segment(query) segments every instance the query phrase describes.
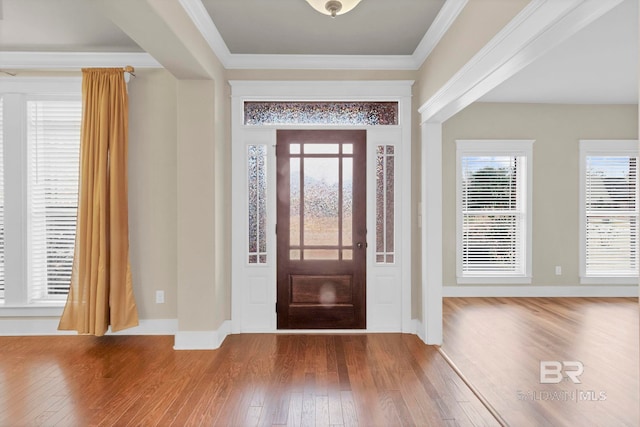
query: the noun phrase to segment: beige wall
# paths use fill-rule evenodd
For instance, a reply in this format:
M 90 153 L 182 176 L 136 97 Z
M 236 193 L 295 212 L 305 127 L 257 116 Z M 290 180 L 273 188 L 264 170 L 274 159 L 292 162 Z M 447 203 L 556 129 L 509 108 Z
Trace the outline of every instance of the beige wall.
M 129 164 L 130 252 L 134 290 L 141 319 L 155 319 L 160 318 L 173 319 L 177 318 L 177 277 L 176 273 L 177 239 L 176 221 L 177 217 L 176 154 L 176 80 L 165 70 L 139 70 L 129 84 L 130 113 L 129 118 Z M 163 290 L 165 294 L 165 304 L 155 304 L 155 290 Z
M 535 139 L 533 147 L 533 285 L 549 286 L 558 285 L 579 285 L 579 231 L 578 227 L 579 209 L 579 171 L 578 152 L 580 139 L 638 139 L 638 106 L 621 105 L 615 106 L 516 104 L 477 103 L 470 106 L 443 124 L 443 265 L 445 286 L 456 286 L 456 178 L 455 139 Z M 555 276 L 555 265 L 562 266 L 562 276 Z
M 417 71 L 386 70 L 227 70 L 227 78 L 230 80 L 415 80 L 417 77 Z

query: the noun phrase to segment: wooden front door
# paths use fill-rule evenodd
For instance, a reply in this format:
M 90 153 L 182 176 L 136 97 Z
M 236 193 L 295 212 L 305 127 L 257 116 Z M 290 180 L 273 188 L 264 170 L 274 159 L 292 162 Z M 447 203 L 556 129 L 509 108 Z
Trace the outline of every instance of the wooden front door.
M 366 130 L 278 130 L 277 136 L 277 329 L 364 329 L 366 325 Z

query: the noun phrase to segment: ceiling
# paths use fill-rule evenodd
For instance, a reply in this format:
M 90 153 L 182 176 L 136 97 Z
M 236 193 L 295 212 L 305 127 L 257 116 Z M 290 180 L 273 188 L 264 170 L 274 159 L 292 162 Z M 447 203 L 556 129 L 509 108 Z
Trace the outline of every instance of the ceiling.
M 232 54 L 307 54 L 320 55 L 327 54 L 350 55 L 411 55 L 414 51 L 444 4 L 444 0 L 364 0 L 352 11 L 333 19 L 314 10 L 303 0 L 203 0 L 204 5 Z
M 363 0 L 353 11 L 334 19 L 316 12 L 303 0 L 202 0 L 202 12 L 211 18 L 230 54 L 240 57 L 246 54 L 273 55 L 289 54 L 308 55 L 374 55 L 385 57 L 416 54 L 446 0 Z M 483 97 L 481 101 L 502 102 L 611 103 L 638 103 L 638 0 L 625 0 L 620 5 L 561 44 Z M 0 0 L 0 51 L 141 52 L 140 47 L 87 0 Z
M 638 104 L 638 0 L 625 0 L 624 2 L 555 48 L 483 97 L 480 101 L 491 102 L 563 103 L 572 104 Z
M 100 15 L 87 0 L 0 0 L 0 6 L 2 11 L 0 23 L 0 51 L 56 51 L 105 52 L 130 52 L 141 51 L 140 47 L 107 18 Z

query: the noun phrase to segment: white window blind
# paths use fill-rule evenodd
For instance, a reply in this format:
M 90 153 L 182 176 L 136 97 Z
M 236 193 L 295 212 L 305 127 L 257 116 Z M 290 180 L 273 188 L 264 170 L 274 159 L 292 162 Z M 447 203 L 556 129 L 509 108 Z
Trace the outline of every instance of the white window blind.
M 638 276 L 638 196 L 637 155 L 605 155 L 599 154 L 591 155 L 587 153 L 585 157 L 584 195 L 585 223 L 585 254 L 584 265 L 586 276 Z
M 4 232 L 5 228 L 4 221 L 4 166 L 3 143 L 3 137 L 4 133 L 3 128 L 3 98 L 0 96 L 0 300 L 4 300 L 5 284 L 5 270 L 4 266 L 5 262 L 5 243 Z
M 456 250 L 457 282 L 461 284 L 485 283 L 490 284 L 531 284 L 531 251 L 532 219 L 529 211 L 532 201 L 532 168 L 533 140 L 456 140 L 457 200 L 456 219 L 457 223 L 456 232 L 457 237 Z
M 68 292 L 72 267 L 76 228 L 81 112 L 81 101 L 46 100 L 28 100 L 27 106 L 28 169 L 29 207 L 29 275 L 29 300 L 35 300 L 64 298 Z
M 473 273 L 478 275 L 487 274 L 493 275 L 508 274 L 524 275 L 524 266 L 525 216 L 522 189 L 524 177 L 520 170 L 526 168 L 523 157 L 502 156 L 498 157 L 472 156 L 462 158 L 462 228 L 463 240 L 462 266 L 463 274 Z

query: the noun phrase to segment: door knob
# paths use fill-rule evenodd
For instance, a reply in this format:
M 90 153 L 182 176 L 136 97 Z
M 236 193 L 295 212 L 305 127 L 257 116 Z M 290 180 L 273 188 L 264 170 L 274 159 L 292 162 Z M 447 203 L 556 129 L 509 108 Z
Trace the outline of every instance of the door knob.
M 361 242 L 359 242 L 356 244 L 357 248 L 362 249 L 363 247 L 363 243 Z

